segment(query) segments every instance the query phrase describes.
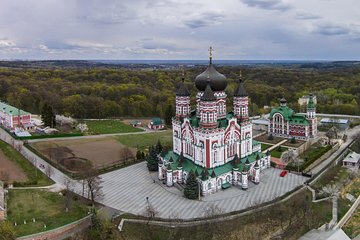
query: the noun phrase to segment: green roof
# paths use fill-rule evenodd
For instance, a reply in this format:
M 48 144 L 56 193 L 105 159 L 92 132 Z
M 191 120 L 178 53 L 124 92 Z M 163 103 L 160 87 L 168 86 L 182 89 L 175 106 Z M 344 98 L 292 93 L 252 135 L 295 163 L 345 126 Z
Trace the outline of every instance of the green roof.
M 286 121 L 289 121 L 291 117 L 294 113 L 294 111 L 290 108 L 286 106 L 280 106 L 280 107 L 273 109 L 272 110 L 270 113 L 270 117 L 268 118 L 272 119 L 272 118 L 275 113 L 279 113 L 283 116 Z
M 288 120 L 290 124 L 298 125 L 302 125 L 306 126 L 310 124 L 309 123 L 307 120 L 305 115 L 300 113 L 296 113 L 290 108 L 286 106 L 281 106 L 283 107 L 280 107 L 273 109 L 270 113 L 269 119 L 272 119 L 274 114 L 276 113 L 280 113 L 284 118 L 287 122 Z
M 29 115 L 30 113 L 17 108 L 7 104 L 3 102 L 0 102 L 0 110 L 8 114 L 13 116 L 22 115 Z
M 228 172 L 231 172 L 234 168 L 238 168 L 240 172 L 243 171 L 249 171 L 250 169 L 250 165 L 245 165 L 246 160 L 248 159 L 249 163 L 254 163 L 252 162 L 256 161 L 256 157 L 258 154 L 261 158 L 266 156 L 266 154 L 260 152 L 256 152 L 246 157 L 240 159 L 240 161 L 236 164 L 233 163 L 234 159 L 221 166 L 216 167 L 211 169 L 208 169 L 207 174 L 208 177 L 211 177 L 212 173 L 214 172 L 216 176 L 218 176 Z M 188 172 L 192 171 L 194 172 L 198 172 L 200 176 L 201 175 L 204 169 L 203 167 L 196 164 L 192 161 L 184 157 L 184 162 L 182 162 L 182 166 L 184 171 Z M 170 164 L 172 170 L 177 170 L 179 158 L 179 155 L 173 152 L 174 151 L 169 151 L 164 157 L 164 158 L 167 162 L 171 157 L 173 160 Z
M 253 139 L 252 142 L 252 146 L 259 145 L 261 144 L 257 141 Z
M 153 118 L 152 121 L 153 125 L 161 125 L 162 124 L 162 120 L 159 118 Z
M 290 121 L 290 124 L 300 125 L 304 125 L 305 126 L 309 125 L 309 123 L 306 119 L 305 115 L 299 113 L 294 115 L 293 115 Z
M 313 96 L 311 94 L 309 97 L 308 105 L 307 103 L 307 108 L 315 108 L 315 104 L 313 100 Z

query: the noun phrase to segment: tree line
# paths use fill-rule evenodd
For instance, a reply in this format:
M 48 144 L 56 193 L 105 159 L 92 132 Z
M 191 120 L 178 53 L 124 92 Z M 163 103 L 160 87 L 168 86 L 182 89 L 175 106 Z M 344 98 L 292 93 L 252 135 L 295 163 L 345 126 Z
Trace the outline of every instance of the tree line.
M 136 70 L 116 68 L 102 68 L 97 68 L 27 69 L 17 68 L 0 68 L 0 99 L 10 104 L 35 114 L 40 114 L 45 104 L 50 105 L 55 113 L 67 115 L 77 118 L 139 117 L 149 117 L 156 116 L 165 117 L 170 106 L 174 109 L 174 101 L 176 89 L 181 78 L 181 70 Z M 250 97 L 250 113 L 256 115 L 265 112 L 263 105 L 272 106 L 278 104 L 278 99 L 284 96 L 295 110 L 300 110 L 297 104 L 298 98 L 310 92 L 314 93 L 318 100 L 318 112 L 328 113 L 359 114 L 360 88 L 360 66 L 352 65 L 335 68 L 303 68 L 296 65 L 278 67 L 262 66 L 222 66 L 217 67 L 218 71 L 226 75 L 228 79 L 228 86 L 226 90 L 229 97 L 228 102 L 228 111 L 232 110 L 232 95 L 237 85 L 238 72 L 242 68 L 245 87 Z M 194 84 L 195 77 L 204 70 L 205 66 L 187 68 L 185 82 L 194 98 L 197 91 Z M 191 104 L 195 106 L 195 100 Z

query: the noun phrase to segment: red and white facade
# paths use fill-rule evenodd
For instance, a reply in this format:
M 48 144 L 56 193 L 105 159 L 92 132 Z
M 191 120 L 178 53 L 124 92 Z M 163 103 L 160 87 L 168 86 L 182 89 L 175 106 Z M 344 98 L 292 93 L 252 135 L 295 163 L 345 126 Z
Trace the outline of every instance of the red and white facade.
M 252 139 L 252 125 L 248 115 L 248 96 L 242 91 L 237 90 L 234 95 L 233 112 L 226 114 L 226 102 L 227 96 L 225 92 L 226 78 L 215 70 L 210 61 L 208 69 L 196 78 L 195 84 L 199 91 L 196 95 L 196 110 L 190 111 L 190 96 L 183 82 L 176 96 L 176 116 L 172 119 L 173 141 L 173 151 L 166 155 L 160 157 L 159 170 L 159 179 L 166 181 L 167 186 L 172 186 L 174 182 L 185 183 L 188 171 L 202 171 L 201 175 L 206 177 L 197 177 L 201 186 L 201 193 L 204 195 L 215 192 L 230 185 L 239 185 L 244 189 L 248 189 L 248 179 L 258 184 L 260 180 L 260 170 L 270 167 L 270 157 L 261 153 L 261 145 Z M 183 162 L 178 158 L 186 158 L 186 165 L 174 165 Z M 240 80 L 240 88 L 244 88 Z M 201 82 L 204 78 L 205 83 Z
M 2 102 L 0 102 L 0 124 L 5 127 L 9 129 L 13 129 L 16 127 L 20 127 L 31 123 L 31 114 L 22 110 L 18 109 L 7 104 Z

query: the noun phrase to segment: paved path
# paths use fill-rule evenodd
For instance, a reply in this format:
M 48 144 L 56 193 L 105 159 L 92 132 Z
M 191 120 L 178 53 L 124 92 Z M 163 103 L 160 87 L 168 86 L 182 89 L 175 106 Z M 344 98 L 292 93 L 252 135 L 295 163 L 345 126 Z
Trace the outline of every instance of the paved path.
M 288 141 L 288 139 L 284 139 L 286 140 L 283 140 L 277 143 L 266 149 L 261 152 L 263 153 L 267 153 L 265 152 L 270 151 L 283 144 Z M 269 143 L 265 143 L 263 144 L 267 144 L 271 145 Z
M 282 170 L 270 168 L 262 172 L 261 177 L 261 183 L 257 185 L 250 184 L 249 188 L 246 192 L 237 187 L 233 187 L 224 191 L 204 197 L 201 201 L 185 199 L 182 195 L 170 191 L 177 191 L 174 187 L 169 189 L 161 183 L 154 182 L 152 177 L 149 173 L 144 162 L 102 175 L 104 198 L 101 202 L 106 205 L 116 209 L 134 214 L 144 214 L 147 205 L 146 198 L 149 197 L 149 202 L 157 212 L 156 216 L 163 218 L 175 218 L 189 219 L 203 217 L 205 209 L 213 205 L 217 206 L 225 213 L 241 210 L 273 199 L 282 195 L 296 187 L 303 184 L 306 178 L 293 174 L 289 174 L 282 179 L 279 175 Z
M 28 140 L 29 143 L 37 142 L 50 141 L 73 140 L 80 139 L 86 139 L 101 138 L 115 136 L 127 135 L 142 134 L 148 134 L 152 133 L 169 131 L 171 130 L 162 130 L 158 131 L 152 130 L 147 130 L 149 131 L 138 132 L 120 133 L 104 134 L 94 135 L 78 136 L 68 137 L 50 138 L 32 139 Z

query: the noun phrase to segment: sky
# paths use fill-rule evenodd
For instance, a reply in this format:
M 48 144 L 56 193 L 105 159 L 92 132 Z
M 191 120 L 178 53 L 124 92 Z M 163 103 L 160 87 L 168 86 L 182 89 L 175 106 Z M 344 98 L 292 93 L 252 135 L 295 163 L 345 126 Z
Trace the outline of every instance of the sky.
M 158 60 L 200 60 L 207 59 L 209 46 L 214 47 L 213 58 L 221 60 L 360 60 L 360 0 L 180 0 L 11 0 L 0 0 L 0 59 L 32 59 L 36 60 L 61 59 Z

